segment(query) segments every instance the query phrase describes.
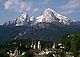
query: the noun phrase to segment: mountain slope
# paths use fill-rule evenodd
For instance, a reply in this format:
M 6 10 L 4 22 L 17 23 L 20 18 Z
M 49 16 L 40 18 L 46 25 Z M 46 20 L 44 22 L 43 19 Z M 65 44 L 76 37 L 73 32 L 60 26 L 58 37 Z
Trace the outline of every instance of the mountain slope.
M 58 23 L 60 23 L 66 25 L 70 25 L 71 20 L 70 20 L 66 17 L 60 14 L 56 13 L 56 12 L 49 8 L 45 10 L 41 16 L 36 17 L 37 21 L 36 19 L 36 23 L 43 22 Z
M 42 15 L 34 18 L 33 16 L 33 18 L 28 16 L 29 15 L 25 13 L 27 12 L 25 12 L 19 16 L 16 20 L 5 22 L 4 25 L 8 25 L 17 26 L 26 26 L 35 25 L 40 22 L 46 22 L 53 23 L 57 25 L 63 24 L 64 25 L 70 25 L 71 21 L 71 20 L 64 16 L 55 12 L 55 11 L 49 8 L 45 10 Z M 32 20 L 31 21 L 31 19 L 32 19 Z
M 29 26 L 30 24 L 30 16 L 29 18 L 28 13 L 27 15 L 25 11 L 23 14 L 22 14 L 16 19 L 12 21 L 8 21 L 3 24 L 5 26 Z
M 16 39 L 14 38 L 18 37 L 18 39 L 29 39 L 29 40 L 33 39 L 44 40 L 48 41 L 49 39 L 51 41 L 52 39 L 52 41 L 56 39 L 58 39 L 62 37 L 67 34 L 75 34 L 76 32 L 80 32 L 80 22 L 71 22 L 73 21 L 64 16 L 55 12 L 55 11 L 49 8 L 47 9 L 43 12 L 44 13 L 40 15 L 42 16 L 34 17 L 29 17 L 28 14 L 24 13 L 19 16 L 16 20 L 10 21 L 9 21 L 5 23 L 1 26 L 0 27 L 0 42 L 2 43 L 7 41 L 7 42 L 11 40 L 12 39 Z

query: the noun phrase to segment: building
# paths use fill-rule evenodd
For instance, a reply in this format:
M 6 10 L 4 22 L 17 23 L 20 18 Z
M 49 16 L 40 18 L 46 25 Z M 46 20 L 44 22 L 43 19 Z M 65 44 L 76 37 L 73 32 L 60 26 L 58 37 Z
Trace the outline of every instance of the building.
M 37 41 L 32 41 L 31 48 L 36 49 L 42 50 L 41 49 L 41 45 L 40 41 L 36 42 Z

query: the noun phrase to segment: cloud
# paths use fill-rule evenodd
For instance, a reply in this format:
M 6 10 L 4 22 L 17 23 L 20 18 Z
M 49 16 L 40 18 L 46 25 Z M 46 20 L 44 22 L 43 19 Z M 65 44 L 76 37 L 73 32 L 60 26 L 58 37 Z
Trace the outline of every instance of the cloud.
M 73 10 L 69 10 L 61 12 L 63 14 L 70 14 L 74 12 Z
M 33 10 L 34 12 L 39 10 L 39 8 L 34 8 Z
M 40 3 L 44 4 L 47 4 L 51 2 L 53 0 L 41 0 L 42 2 Z
M 14 10 L 20 12 L 24 11 L 28 11 L 31 10 L 32 6 L 33 7 L 32 3 L 27 2 L 20 0 L 6 0 L 4 4 L 4 9 L 7 10 Z
M 69 9 L 74 9 L 80 6 L 80 0 L 69 0 L 67 4 L 61 6 L 61 8 L 66 9 L 66 10 Z
M 64 14 L 66 14 L 67 12 L 67 14 L 75 12 L 76 9 L 80 7 L 80 0 L 69 0 L 67 3 L 59 7 L 64 10 Z

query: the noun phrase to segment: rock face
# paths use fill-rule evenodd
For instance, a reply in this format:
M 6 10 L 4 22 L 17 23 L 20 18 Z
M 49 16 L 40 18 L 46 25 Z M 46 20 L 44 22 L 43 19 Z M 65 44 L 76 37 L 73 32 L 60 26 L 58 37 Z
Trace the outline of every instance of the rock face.
M 34 39 L 45 40 L 49 41 L 50 40 L 54 40 L 62 37 L 67 34 L 74 34 L 78 32 L 80 32 L 80 21 L 77 21 L 71 20 L 64 16 L 55 12 L 55 11 L 49 8 L 47 9 L 42 13 L 44 14 L 41 14 L 41 15 L 37 17 L 32 17 L 34 16 L 30 17 L 29 18 L 28 14 L 24 13 L 20 15 L 17 19 L 12 21 L 8 21 L 4 23 L 4 27 L 3 25 L 1 26 L 0 27 L 0 42 L 3 42 L 1 43 L 8 41 L 8 39 L 12 39 L 16 37 L 16 36 L 21 39 L 25 39 L 23 40 L 28 39 Z
M 54 12 L 50 9 L 46 9 L 42 15 L 38 17 L 36 17 L 38 23 L 39 22 L 51 22 L 49 23 L 53 22 L 57 22 L 57 20 L 58 20 L 54 14 Z
M 29 14 L 26 14 L 25 12 L 19 16 L 16 20 L 5 22 L 4 25 L 8 25 L 15 26 L 25 26 L 29 25 L 30 19 L 31 18 L 27 15 Z
M 36 23 L 43 22 L 45 22 L 56 23 L 54 22 L 59 23 L 66 25 L 70 25 L 71 20 L 70 20 L 66 17 L 57 13 L 51 9 L 49 8 L 45 10 L 41 16 L 36 17 Z
M 38 23 L 43 22 L 47 22 L 45 23 L 49 22 L 47 23 L 53 23 L 66 25 L 70 25 L 71 21 L 71 20 L 64 16 L 55 12 L 55 11 L 49 8 L 45 10 L 42 15 L 34 18 L 35 17 L 29 17 L 28 14 L 25 13 L 25 12 L 19 16 L 16 20 L 5 22 L 5 25 L 9 25 L 20 26 L 28 26 L 36 24 L 35 25 Z M 32 18 L 33 18 L 33 19 L 32 20 Z
M 17 19 L 16 20 L 16 26 L 20 26 L 27 25 L 27 24 L 30 20 L 29 19 L 28 14 L 24 13 Z

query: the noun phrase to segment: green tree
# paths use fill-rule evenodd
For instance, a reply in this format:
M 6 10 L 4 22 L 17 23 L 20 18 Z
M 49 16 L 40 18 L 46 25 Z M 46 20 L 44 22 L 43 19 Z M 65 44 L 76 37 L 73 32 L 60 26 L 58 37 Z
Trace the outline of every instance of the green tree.
M 49 54 L 45 56 L 47 57 L 53 57 L 53 54 L 49 53 Z
M 8 53 L 7 55 L 6 49 L 1 49 L 0 52 L 0 57 L 9 57 Z

